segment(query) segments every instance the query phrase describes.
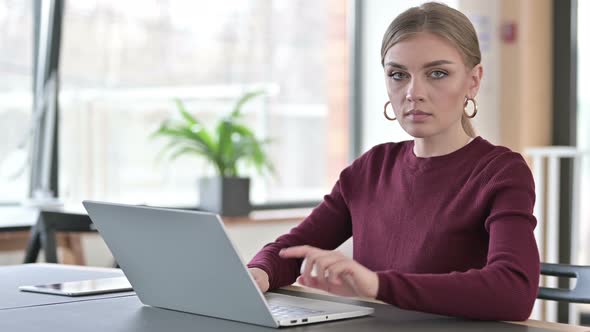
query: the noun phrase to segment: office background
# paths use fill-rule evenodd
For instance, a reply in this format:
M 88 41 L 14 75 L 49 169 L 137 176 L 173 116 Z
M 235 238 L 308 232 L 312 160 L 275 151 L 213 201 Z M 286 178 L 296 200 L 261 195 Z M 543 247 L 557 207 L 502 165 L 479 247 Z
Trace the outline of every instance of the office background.
M 60 199 L 69 204 L 89 199 L 170 206 L 194 206 L 198 204 L 197 179 L 214 171 L 198 158 L 182 157 L 173 162 L 158 161 L 158 152 L 165 142 L 149 138 L 162 120 L 175 114 L 174 98 L 180 98 L 208 124 L 216 120 L 242 92 L 262 87 L 268 94 L 248 105 L 246 110 L 247 122 L 256 128 L 258 134 L 273 139 L 269 152 L 277 171 L 277 177 L 253 176 L 252 202 L 264 208 L 313 205 L 329 190 L 343 167 L 372 146 L 382 142 L 409 139 L 399 126 L 382 118 L 382 107 L 386 97 L 379 55 L 382 34 L 392 18 L 405 9 L 424 1 L 346 0 L 155 1 L 65 1 L 61 16 L 61 40 L 59 54 L 59 111 L 55 187 Z M 477 132 L 490 141 L 521 152 L 536 146 L 567 145 L 583 150 L 590 149 L 590 89 L 590 54 L 589 23 L 582 18 L 590 14 L 590 4 L 583 0 L 502 0 L 492 1 L 460 0 L 444 2 L 465 12 L 473 22 L 480 38 L 485 74 L 478 100 L 480 111 L 474 122 Z M 35 1 L 0 0 L 0 205 L 18 205 L 30 195 L 31 161 L 26 160 L 33 143 L 29 131 L 33 118 Z M 590 209 L 581 203 L 579 211 L 571 212 L 573 189 L 571 165 L 565 162 L 561 172 L 560 233 L 564 235 L 561 261 L 571 258 L 566 246 L 573 213 L 579 213 L 581 240 L 590 237 Z M 85 259 L 89 265 L 109 265 L 108 253 L 96 235 L 84 236 Z M 580 203 L 590 198 L 590 164 L 584 159 L 580 179 Z M 0 252 L 0 264 L 20 263 L 22 252 Z M 577 264 L 590 264 L 590 245 L 580 242 Z

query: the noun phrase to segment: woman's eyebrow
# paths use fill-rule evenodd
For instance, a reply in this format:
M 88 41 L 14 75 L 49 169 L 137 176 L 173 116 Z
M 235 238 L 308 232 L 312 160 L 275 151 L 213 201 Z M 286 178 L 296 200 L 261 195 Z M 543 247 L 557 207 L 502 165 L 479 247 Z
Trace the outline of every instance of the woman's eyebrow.
M 450 64 L 454 64 L 454 62 L 447 60 L 436 60 L 427 63 L 422 66 L 423 68 L 427 68 L 441 65 Z M 391 61 L 384 64 L 386 65 L 384 66 L 388 66 L 405 70 L 409 69 L 405 66 Z
M 430 62 L 429 62 L 423 65 L 423 68 L 427 68 L 441 65 L 450 64 L 455 64 L 451 61 L 447 60 L 438 60 Z
M 385 63 L 385 66 L 388 66 L 398 68 L 403 70 L 407 70 L 407 67 L 403 65 L 393 62 L 389 62 Z

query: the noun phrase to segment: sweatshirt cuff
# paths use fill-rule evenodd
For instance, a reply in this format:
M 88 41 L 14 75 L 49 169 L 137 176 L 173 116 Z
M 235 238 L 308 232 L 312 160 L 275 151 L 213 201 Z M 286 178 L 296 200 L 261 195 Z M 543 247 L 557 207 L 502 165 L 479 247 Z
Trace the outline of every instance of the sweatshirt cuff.
M 377 273 L 379 283 L 378 288 L 376 299 L 380 301 L 395 305 L 393 300 L 394 288 L 390 278 L 392 273 L 396 273 L 391 271 L 382 271 Z

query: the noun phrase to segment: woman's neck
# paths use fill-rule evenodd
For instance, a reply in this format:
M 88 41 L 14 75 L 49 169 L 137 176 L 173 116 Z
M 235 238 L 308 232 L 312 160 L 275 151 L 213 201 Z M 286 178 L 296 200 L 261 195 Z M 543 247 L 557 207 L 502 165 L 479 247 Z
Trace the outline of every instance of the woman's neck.
M 467 135 L 462 129 L 458 131 L 455 130 L 433 136 L 421 138 L 414 138 L 414 154 L 418 157 L 424 158 L 440 156 L 448 154 L 458 150 L 469 143 L 473 138 Z

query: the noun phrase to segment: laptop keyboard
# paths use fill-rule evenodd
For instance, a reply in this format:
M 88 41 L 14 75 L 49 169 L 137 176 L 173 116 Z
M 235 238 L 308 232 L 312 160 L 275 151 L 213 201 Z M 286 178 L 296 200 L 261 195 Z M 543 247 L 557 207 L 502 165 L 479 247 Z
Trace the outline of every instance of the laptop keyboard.
M 324 311 L 308 309 L 308 308 L 299 307 L 287 305 L 269 304 L 270 312 L 271 310 L 272 315 L 278 318 L 285 318 L 307 316 L 311 316 L 324 313 Z

